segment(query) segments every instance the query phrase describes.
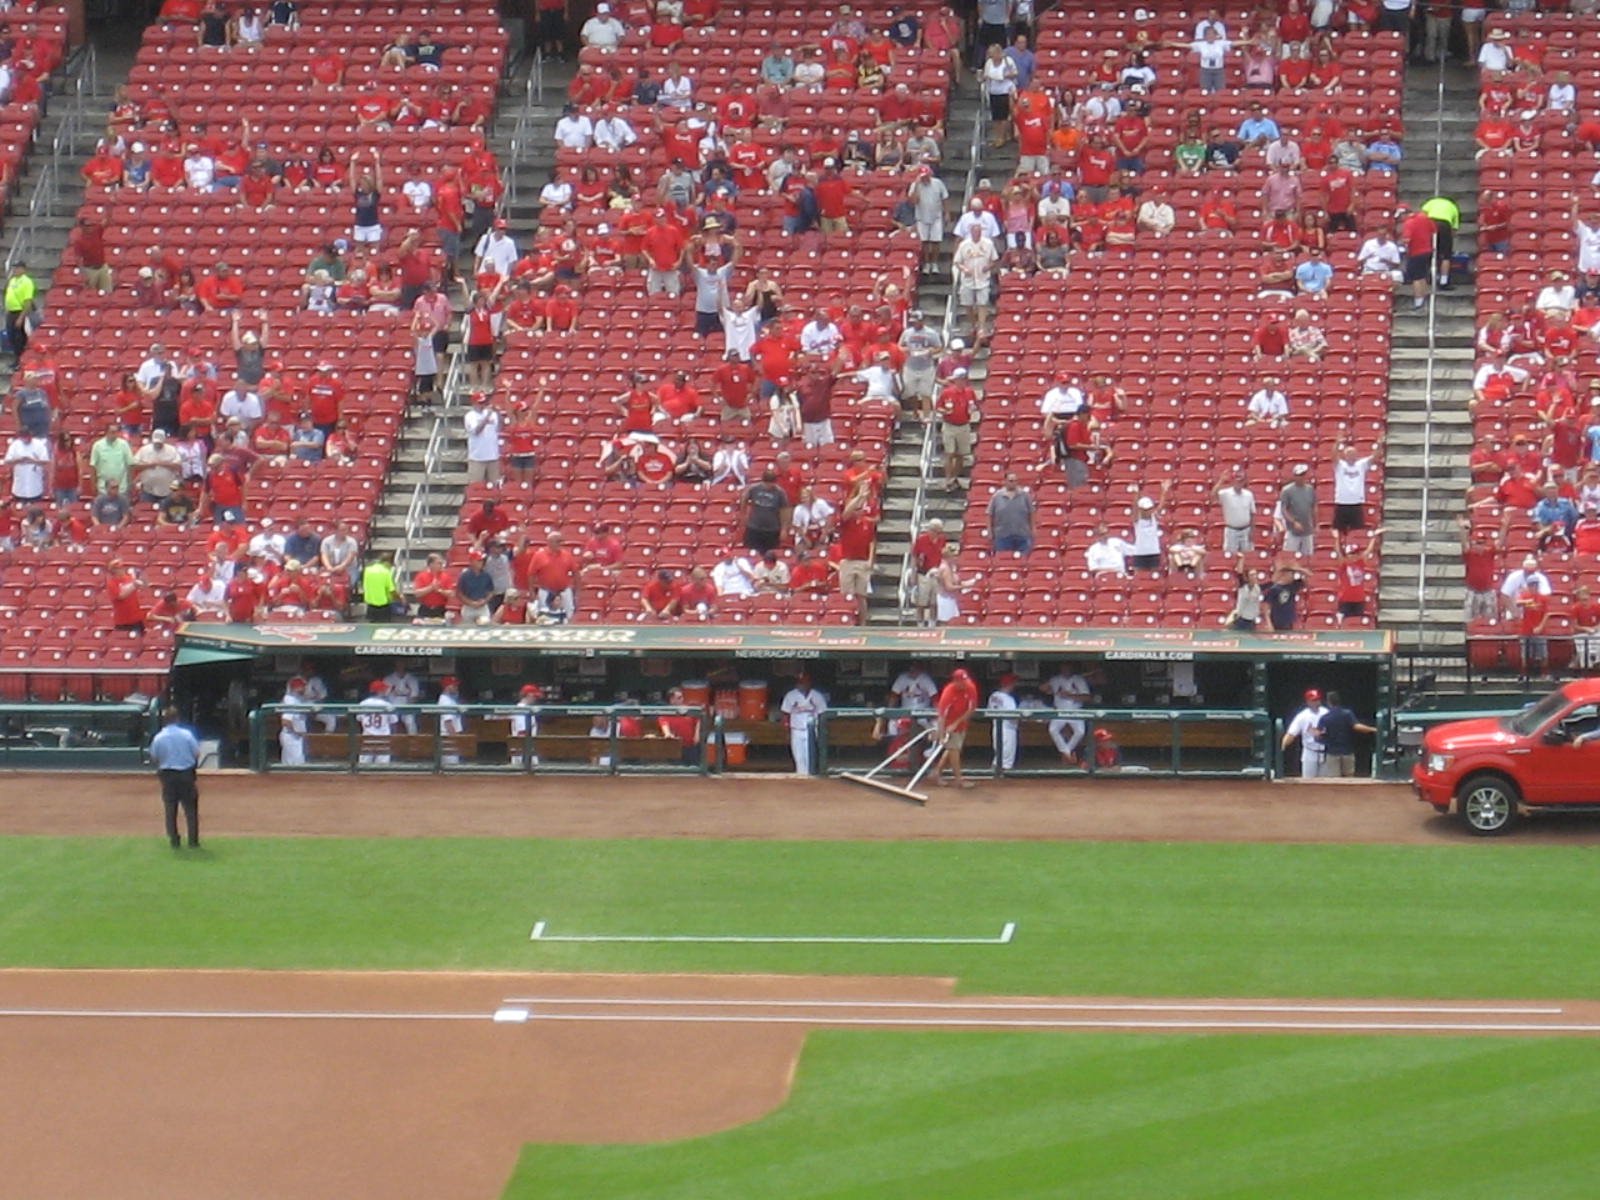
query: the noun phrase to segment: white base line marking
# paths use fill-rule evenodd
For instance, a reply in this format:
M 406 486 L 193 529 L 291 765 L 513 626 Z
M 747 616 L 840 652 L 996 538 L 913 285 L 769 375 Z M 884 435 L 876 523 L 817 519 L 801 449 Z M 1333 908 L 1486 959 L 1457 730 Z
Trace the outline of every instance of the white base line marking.
M 1194 1019 L 1153 1020 L 1098 1018 L 1075 1019 L 1047 1018 L 1034 1020 L 999 1018 L 873 1018 L 725 1014 L 711 1015 L 652 1013 L 624 1013 L 608 1014 L 537 1012 L 530 1014 L 530 1021 L 582 1022 L 781 1024 L 851 1027 L 1073 1029 L 1120 1029 L 1224 1032 L 1232 1030 L 1259 1030 L 1350 1032 L 1573 1033 L 1600 1034 L 1600 1024 L 1562 1024 L 1471 1022 L 1363 1022 L 1263 1020 L 1209 1021 Z
M 295 1011 L 243 1010 L 233 1011 L 193 1010 L 8 1008 L 0 1010 L 0 1018 L 75 1018 L 152 1020 L 167 1019 L 224 1020 L 419 1021 L 492 1021 L 495 1014 L 486 1012 L 466 1013 Z
M 997 937 L 877 936 L 854 936 L 722 935 L 556 934 L 548 933 L 548 922 L 541 920 L 534 924 L 529 941 L 580 943 L 695 943 L 718 944 L 842 944 L 865 945 L 1007 945 L 1013 941 L 1017 927 L 1016 922 L 1007 922 Z
M 660 1007 L 796 1008 L 881 1010 L 944 1009 L 953 1011 L 1008 1012 L 1048 1011 L 1190 1013 L 1322 1014 L 1516 1016 L 1561 1015 L 1562 1007 L 1480 1007 L 1437 1005 L 1401 1005 L 1143 1002 L 1120 1004 L 1101 1002 L 962 1002 L 958 999 L 928 1001 L 848 1000 L 819 1000 L 587 997 L 540 996 L 507 998 L 504 1004 L 533 1005 Z

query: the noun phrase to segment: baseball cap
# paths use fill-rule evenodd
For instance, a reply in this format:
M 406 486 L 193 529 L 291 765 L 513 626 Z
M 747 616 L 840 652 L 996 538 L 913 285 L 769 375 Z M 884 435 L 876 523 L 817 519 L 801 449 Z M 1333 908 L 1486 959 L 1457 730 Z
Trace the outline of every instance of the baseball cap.
M 1014 673 L 1007 673 L 999 677 L 998 686 L 1003 687 L 1011 686 L 1015 684 L 1019 681 L 1019 677 Z
M 306 685 L 306 680 L 302 677 L 297 676 L 290 679 L 287 684 L 288 690 L 302 690 Z
M 1102 727 L 1094 730 L 1093 736 L 1094 740 L 1103 742 L 1112 740 L 1113 736 L 1111 730 Z
M 530 683 L 522 686 L 519 692 L 520 696 L 526 698 L 542 698 L 543 694 L 542 688 L 539 685 Z
M 389 685 L 380 679 L 372 681 L 369 685 L 369 693 L 376 695 L 380 695 L 389 691 Z
M 1304 694 L 1304 698 L 1307 703 L 1319 703 L 1323 698 L 1320 690 L 1314 688 L 1306 690 Z
M 446 676 L 439 682 L 442 689 L 459 686 L 459 680 L 453 676 Z

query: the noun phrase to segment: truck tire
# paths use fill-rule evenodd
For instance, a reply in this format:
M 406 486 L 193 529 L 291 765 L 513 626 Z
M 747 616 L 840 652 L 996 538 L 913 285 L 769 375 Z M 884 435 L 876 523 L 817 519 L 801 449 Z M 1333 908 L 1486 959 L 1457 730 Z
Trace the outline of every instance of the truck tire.
M 1505 833 L 1517 820 L 1519 797 L 1516 787 L 1508 780 L 1497 774 L 1483 773 L 1467 777 L 1458 788 L 1458 810 L 1469 831 L 1476 836 L 1495 836 Z

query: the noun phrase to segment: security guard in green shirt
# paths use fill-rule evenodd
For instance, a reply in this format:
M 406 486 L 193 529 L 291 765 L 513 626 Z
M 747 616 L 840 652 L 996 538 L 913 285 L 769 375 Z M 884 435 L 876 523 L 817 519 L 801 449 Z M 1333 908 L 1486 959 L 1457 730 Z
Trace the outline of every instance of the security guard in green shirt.
M 393 555 L 387 552 L 372 558 L 363 571 L 361 585 L 368 621 L 375 623 L 388 622 L 396 616 L 395 604 L 401 598 L 395 577 Z
M 37 294 L 37 285 L 27 272 L 26 265 L 20 261 L 12 266 L 6 285 L 4 297 L 6 322 L 5 326 L 10 349 L 15 359 L 20 359 L 28 343 L 26 324 L 28 318 L 34 310 Z
M 1420 206 L 1420 210 L 1434 221 L 1437 232 L 1435 243 L 1435 265 L 1440 290 L 1449 290 L 1453 251 L 1453 234 L 1459 228 L 1461 216 L 1460 210 L 1456 203 L 1446 197 L 1438 196 L 1428 200 Z

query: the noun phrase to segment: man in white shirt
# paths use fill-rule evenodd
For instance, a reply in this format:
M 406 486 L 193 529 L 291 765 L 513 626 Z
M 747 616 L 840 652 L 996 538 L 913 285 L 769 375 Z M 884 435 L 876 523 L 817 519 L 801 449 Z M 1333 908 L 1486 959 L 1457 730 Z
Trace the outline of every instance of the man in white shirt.
M 425 212 L 432 205 L 433 191 L 431 183 L 421 178 L 407 179 L 400 190 L 415 213 Z
M 1235 465 L 1215 490 L 1223 521 L 1223 535 L 1222 542 L 1224 555 L 1231 556 L 1253 551 L 1252 531 L 1257 512 L 1256 502 L 1253 492 L 1248 486 L 1245 469 L 1242 465 Z
M 1365 507 L 1368 473 L 1377 456 L 1377 451 L 1360 458 L 1355 445 L 1342 445 L 1334 464 L 1334 509 L 1333 524 L 1335 531 L 1341 533 L 1365 528 Z
M 515 242 L 506 230 L 504 220 L 497 219 L 489 231 L 480 238 L 474 250 L 476 262 L 475 270 L 479 273 L 491 272 L 504 278 L 508 277 L 519 256 Z
M 1306 778 L 1323 777 L 1326 760 L 1323 741 L 1318 731 L 1322 719 L 1328 710 L 1318 689 L 1308 689 L 1304 695 L 1305 705 L 1291 720 L 1284 733 L 1281 745 L 1286 752 L 1297 739 L 1300 743 L 1301 761 L 1301 777 Z
M 1524 559 L 1521 567 L 1508 573 L 1501 586 L 1500 592 L 1508 614 L 1515 613 L 1516 599 L 1524 589 L 1532 589 L 1542 596 L 1549 597 L 1553 590 L 1548 576 L 1541 570 L 1537 557 L 1530 555 Z
M 580 30 L 580 37 L 584 46 L 596 48 L 605 51 L 615 51 L 626 33 L 626 28 L 618 19 L 611 15 L 610 3 L 600 3 L 595 10 L 595 15 L 585 22 Z
M 382 680 L 388 687 L 388 696 L 391 702 L 397 706 L 415 705 L 420 702 L 422 693 L 420 681 L 409 670 L 403 662 L 397 661 L 389 675 Z M 408 712 L 401 715 L 401 720 L 408 734 L 414 734 L 418 731 L 417 714 Z
M 914 709 L 929 709 L 933 707 L 938 695 L 938 685 L 921 662 L 914 661 L 892 682 L 889 700 L 891 706 Z M 931 724 L 931 719 L 924 718 L 919 723 L 925 726 Z
M 996 718 L 992 725 L 992 738 L 994 750 L 994 764 L 997 770 L 1003 773 L 1015 768 L 1018 748 L 1018 721 Z M 1001 676 L 987 703 L 987 707 L 992 710 L 1016 711 L 1019 707 L 1014 693 L 1018 678 L 1015 674 L 1008 673 Z
M 185 595 L 185 603 L 195 611 L 195 620 L 227 621 L 226 585 L 222 580 L 214 576 L 208 568 L 202 568 L 195 582 Z
M 496 484 L 500 481 L 501 437 L 501 414 L 489 405 L 489 395 L 481 392 L 474 395 L 472 408 L 464 415 L 463 422 L 467 441 L 469 482 L 485 482 Z
M 1363 243 L 1357 255 L 1358 263 L 1363 274 L 1387 274 L 1399 282 L 1402 260 L 1401 249 L 1388 229 L 1381 229 Z
M 438 706 L 447 710 L 439 715 L 439 732 L 442 739 L 458 738 L 465 732 L 465 716 L 460 710 L 459 682 L 454 676 L 447 676 L 441 682 L 441 690 L 437 702 Z M 447 740 L 440 759 L 442 766 L 456 766 L 461 764 L 461 756 L 449 749 Z
M 1081 709 L 1088 698 L 1092 697 L 1092 690 L 1078 663 L 1067 663 L 1045 683 L 1042 690 L 1058 712 L 1074 712 Z M 1083 720 L 1067 717 L 1059 717 L 1049 722 L 1048 732 L 1064 763 L 1075 766 L 1078 762 L 1077 751 L 1086 734 L 1086 724 Z M 1070 740 L 1062 734 L 1069 729 L 1071 733 Z
M 151 433 L 150 438 L 135 454 L 132 461 L 132 473 L 139 498 L 142 502 L 159 505 L 169 498 L 181 475 L 183 459 L 177 448 L 169 444 L 163 431 L 158 428 Z
M 1127 575 L 1126 558 L 1133 550 L 1132 546 L 1122 538 L 1113 536 L 1102 522 L 1096 529 L 1096 537 L 1086 550 L 1086 568 L 1092 573 L 1098 575 L 1106 574 Z
M 554 127 L 554 137 L 558 146 L 567 149 L 579 151 L 588 150 L 595 142 L 595 129 L 589 118 L 581 113 L 575 104 L 566 104 L 563 109 L 563 114 Z
M 952 259 L 952 271 L 957 289 L 957 302 L 960 307 L 970 313 L 974 328 L 980 330 L 986 328 L 988 320 L 992 272 L 999 259 L 994 241 L 983 235 L 975 225 L 958 244 Z
M 1494 29 L 1481 47 L 1477 57 L 1477 62 L 1482 71 L 1492 75 L 1506 72 L 1510 69 L 1513 59 L 1509 46 L 1510 38 L 1509 31 L 1502 29 Z
M 636 143 L 639 137 L 628 121 L 618 113 L 608 110 L 594 126 L 594 143 L 597 148 L 610 152 L 620 151 Z
M 830 359 L 843 340 L 842 333 L 823 309 L 818 309 L 813 319 L 801 329 L 800 337 L 802 353 Z
M 1173 206 L 1160 196 L 1152 195 L 1140 205 L 1136 219 L 1138 229 L 1162 237 L 1169 235 L 1175 227 L 1176 219 Z
M 360 744 L 359 763 L 365 765 L 384 765 L 392 762 L 389 741 L 398 719 L 387 696 L 387 685 L 380 679 L 369 684 L 369 695 L 358 704 L 353 716 L 360 731 Z
M 286 536 L 278 531 L 272 518 L 265 517 L 261 519 L 259 531 L 253 535 L 248 544 L 248 551 L 251 556 L 264 556 L 281 563 L 284 558 L 287 542 Z M 322 687 L 321 679 L 315 679 L 316 686 Z M 324 687 L 322 699 L 326 699 L 326 692 Z
M 728 292 L 725 279 L 720 291 L 720 313 L 724 335 L 725 357 L 730 361 L 748 362 L 758 333 L 760 322 L 760 311 L 753 305 L 747 302 L 743 295 L 731 296 Z
M 797 776 L 809 776 L 813 774 L 815 733 L 816 724 L 827 707 L 826 697 L 820 692 L 813 689 L 809 674 L 802 672 L 796 676 L 795 685 L 784 697 L 781 707 L 789 726 L 791 752 Z
M 183 167 L 187 184 L 193 190 L 207 192 L 213 190 L 215 179 L 215 160 L 201 150 L 198 145 L 191 144 L 187 149 L 187 156 L 184 161 Z
M 309 721 L 309 702 L 305 694 L 306 680 L 300 677 L 294 677 L 289 680 L 281 703 L 285 705 L 308 706 L 281 712 L 278 737 L 280 748 L 280 763 L 284 766 L 301 766 L 306 762 L 305 742 Z
M 977 228 L 982 236 L 998 242 L 1002 235 L 1002 229 L 997 219 L 983 204 L 980 200 L 973 200 L 968 208 L 955 223 L 953 233 L 958 238 L 966 238 L 972 229 Z
M 1041 414 L 1048 419 L 1064 421 L 1081 412 L 1086 403 L 1083 391 L 1078 382 L 1064 375 L 1042 396 L 1040 403 Z
M 3 462 L 11 470 L 11 493 L 14 500 L 20 503 L 42 502 L 46 497 L 51 453 L 47 439 L 22 433 L 10 439 Z
M 1218 9 L 1213 8 L 1208 10 L 1195 26 L 1194 37 L 1195 41 L 1202 41 L 1213 35 L 1218 38 L 1226 38 L 1227 33 L 1225 24 Z
M 1264 424 L 1274 427 L 1280 427 L 1285 423 L 1288 415 L 1288 402 L 1286 394 L 1278 388 L 1278 381 L 1274 376 L 1263 379 L 1263 385 L 1250 398 L 1247 405 L 1248 424 Z
M 237 385 L 224 393 L 218 406 L 218 414 L 225 419 L 238 418 L 247 429 L 252 429 L 261 422 L 264 416 L 264 407 L 260 395 L 247 387 Z

